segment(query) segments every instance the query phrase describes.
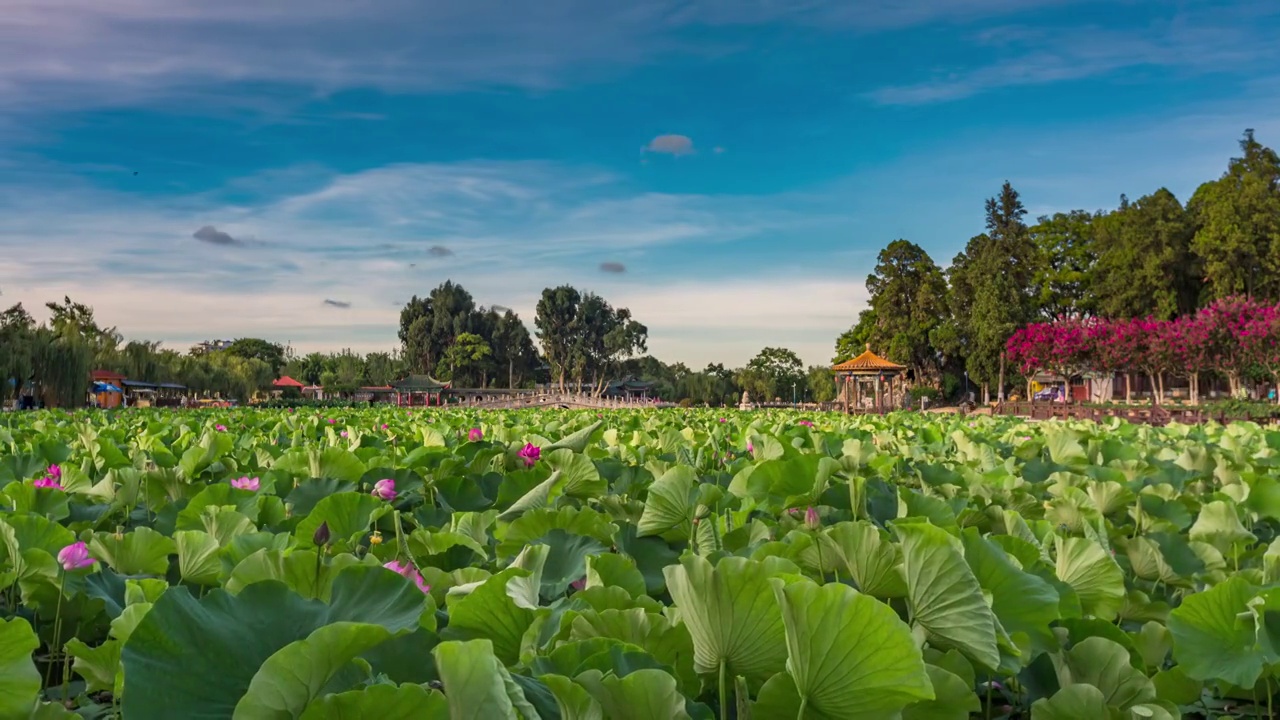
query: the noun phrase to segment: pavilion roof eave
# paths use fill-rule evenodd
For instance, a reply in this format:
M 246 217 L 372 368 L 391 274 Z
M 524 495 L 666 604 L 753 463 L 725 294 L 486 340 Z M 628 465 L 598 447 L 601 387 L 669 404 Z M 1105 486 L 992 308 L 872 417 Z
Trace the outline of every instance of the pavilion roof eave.
M 887 360 L 873 353 L 868 346 L 865 352 L 847 361 L 837 364 L 832 367 L 833 372 L 855 375 L 878 375 L 884 373 L 899 373 L 907 370 L 906 366 Z

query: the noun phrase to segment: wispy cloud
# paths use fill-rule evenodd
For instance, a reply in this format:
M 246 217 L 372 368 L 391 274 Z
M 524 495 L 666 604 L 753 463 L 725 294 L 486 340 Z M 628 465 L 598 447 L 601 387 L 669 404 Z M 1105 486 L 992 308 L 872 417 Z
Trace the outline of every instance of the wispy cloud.
M 209 85 L 232 82 L 290 84 L 330 92 L 359 87 L 425 91 L 501 86 L 541 89 L 562 86 L 574 78 L 593 77 L 669 55 L 704 57 L 725 51 L 703 33 L 683 31 L 705 27 L 787 25 L 853 32 L 872 32 L 934 22 L 966 22 L 978 18 L 1014 14 L 1031 8 L 1086 0 L 970 0 L 851 3 L 834 0 L 659 0 L 636 4 L 582 0 L 543 0 L 534 4 L 502 0 L 442 1 L 388 0 L 374 4 L 339 0 L 221 0 L 6 0 L 0 19 L 0 106 L 39 108 L 92 105 L 125 105 L 165 98 L 190 101 L 210 92 Z
M 1135 29 L 1122 30 L 1100 25 L 1076 24 L 1053 28 L 1004 25 L 987 28 L 970 37 L 973 49 L 989 60 L 976 64 L 937 68 L 929 79 L 918 82 L 882 87 L 866 93 L 867 98 L 879 105 L 921 105 L 963 99 L 1000 88 L 1038 85 L 1091 78 L 1126 70 L 1152 68 L 1200 73 L 1235 68 L 1248 64 L 1275 62 L 1280 53 L 1269 32 L 1260 31 L 1237 13 L 1215 6 L 1190 8 L 1168 20 Z
M 428 255 L 438 258 L 448 257 L 454 255 L 454 252 L 450 249 L 446 247 L 438 245 L 433 245 L 427 249 Z
M 737 293 L 750 284 L 738 277 L 685 282 L 678 268 L 653 275 L 636 270 L 636 262 L 597 261 L 600 253 L 624 252 L 637 259 L 669 249 L 701 251 L 814 223 L 813 217 L 755 197 L 635 193 L 624 180 L 599 171 L 553 164 L 476 162 L 433 165 L 402 165 L 330 177 L 319 188 L 254 203 L 219 201 L 217 192 L 182 197 L 142 198 L 67 184 L 36 187 L 0 182 L 0 251 L 18 259 L 0 265 L 0 284 L 9 296 L 34 308 L 65 293 L 94 306 L 102 318 L 127 334 L 182 344 L 204 335 L 263 335 L 308 349 L 392 347 L 396 343 L 397 303 L 448 278 L 464 284 L 482 304 L 513 307 L 530 323 L 542 288 L 567 282 L 586 289 L 606 271 L 625 285 L 609 289 L 635 298 L 634 312 L 653 328 L 664 324 L 671 307 L 695 307 L 664 296 L 662 287 L 710 293 L 723 286 Z M 448 274 L 427 277 L 404 261 L 415 253 L 434 254 L 430 248 L 466 247 L 469 251 L 452 257 Z M 174 242 L 191 235 L 191 216 L 227 219 L 225 229 L 211 225 L 202 243 Z M 246 248 L 240 237 L 271 237 L 273 242 Z M 665 348 L 670 353 L 694 352 L 673 339 Z M 837 333 L 847 322 L 835 322 L 823 332 Z M 649 289 L 640 293 L 629 285 L 633 278 Z M 316 313 L 317 304 L 343 312 Z

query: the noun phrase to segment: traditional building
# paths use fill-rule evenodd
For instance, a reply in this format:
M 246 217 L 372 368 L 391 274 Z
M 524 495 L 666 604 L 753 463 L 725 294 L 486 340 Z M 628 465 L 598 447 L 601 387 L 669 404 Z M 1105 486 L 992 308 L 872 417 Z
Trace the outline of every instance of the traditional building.
M 894 399 L 901 390 L 902 377 L 906 367 L 883 358 L 873 353 L 868 343 L 865 352 L 832 368 L 840 383 L 842 400 L 847 412 L 884 412 L 894 407 Z
M 390 385 L 395 394 L 395 403 L 400 406 L 426 406 L 443 404 L 443 395 L 450 387 L 450 383 L 442 383 L 427 375 L 412 374 Z
M 650 397 L 655 383 L 641 380 L 634 376 L 628 376 L 627 378 L 610 382 L 603 392 L 603 396 L 609 398 L 625 398 L 630 399 Z

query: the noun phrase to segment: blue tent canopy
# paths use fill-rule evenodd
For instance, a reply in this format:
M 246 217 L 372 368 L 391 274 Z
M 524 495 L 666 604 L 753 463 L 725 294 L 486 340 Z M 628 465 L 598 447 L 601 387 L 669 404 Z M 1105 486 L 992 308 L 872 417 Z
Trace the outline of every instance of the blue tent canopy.
M 94 393 L 112 392 L 116 393 L 120 393 L 122 392 L 120 388 L 109 383 L 99 382 L 95 382 L 93 385 L 93 389 Z

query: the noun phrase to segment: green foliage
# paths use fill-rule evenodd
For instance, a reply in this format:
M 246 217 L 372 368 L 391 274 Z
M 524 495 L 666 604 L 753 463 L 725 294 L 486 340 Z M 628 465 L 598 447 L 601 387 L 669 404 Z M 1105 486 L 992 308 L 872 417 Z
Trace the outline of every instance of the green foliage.
M 730 717 L 951 719 L 1209 716 L 1229 702 L 1242 717 L 1264 716 L 1280 685 L 1280 542 L 1274 540 L 1280 493 L 1271 477 L 1280 433 L 1255 425 L 1157 428 L 906 413 L 870 418 L 770 410 L 742 414 L 707 410 L 491 412 L 367 408 L 287 412 L 262 409 L 15 414 L 0 438 L 8 452 L 0 470 L 0 663 L 0 715 L 18 717 L 103 716 L 112 703 L 124 717 L 384 718 L 689 718 Z M 63 570 L 57 557 L 83 541 L 93 566 Z M 34 487 L 58 460 L 63 489 Z M 514 453 L 528 442 L 542 449 L 530 466 Z M 393 499 L 372 494 L 383 477 L 396 481 Z M 230 485 L 241 477 L 258 478 L 256 490 Z M 467 439 L 479 421 L 486 439 Z

